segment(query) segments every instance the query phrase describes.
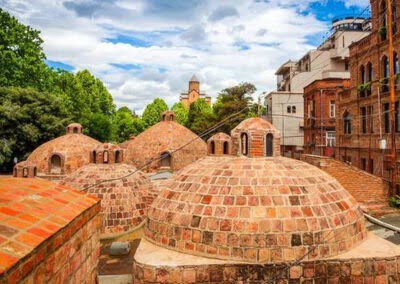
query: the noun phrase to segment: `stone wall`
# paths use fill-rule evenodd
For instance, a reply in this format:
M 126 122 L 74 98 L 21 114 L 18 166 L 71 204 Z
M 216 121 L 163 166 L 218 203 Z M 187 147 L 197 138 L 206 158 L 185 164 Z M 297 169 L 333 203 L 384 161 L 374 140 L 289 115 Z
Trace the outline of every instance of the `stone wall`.
M 343 162 L 331 158 L 312 155 L 302 155 L 301 160 L 318 167 L 337 179 L 348 192 L 360 203 L 365 207 L 378 204 L 387 204 L 388 189 L 388 185 L 382 178 L 375 176 Z
M 390 257 L 390 258 L 327 260 L 302 262 L 296 265 L 282 264 L 251 265 L 241 264 L 212 265 L 169 267 L 157 267 L 144 265 L 134 262 L 134 283 L 232 283 L 263 283 L 305 283 L 309 284 L 316 283 L 391 283 L 399 283 L 400 279 L 400 257 Z
M 97 283 L 97 266 L 100 250 L 100 245 L 99 238 L 101 221 L 98 212 L 101 206 L 96 206 L 87 211 L 57 233 L 37 247 L 29 254 L 23 258 L 10 269 L 6 271 L 0 271 L 0 283 Z M 25 243 L 35 242 L 35 239 L 26 239 Z M 96 213 L 95 217 L 91 216 Z

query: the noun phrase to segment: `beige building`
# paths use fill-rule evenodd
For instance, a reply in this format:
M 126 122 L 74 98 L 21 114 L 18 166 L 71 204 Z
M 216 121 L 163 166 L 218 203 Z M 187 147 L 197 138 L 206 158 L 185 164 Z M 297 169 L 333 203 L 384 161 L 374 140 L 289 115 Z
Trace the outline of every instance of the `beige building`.
M 205 94 L 200 92 L 200 83 L 196 76 L 194 75 L 193 75 L 189 82 L 189 85 L 188 92 L 185 92 L 181 93 L 180 98 L 180 102 L 181 102 L 187 107 L 189 107 L 191 103 L 195 102 L 199 99 L 205 99 L 207 103 L 211 105 L 211 97 Z
M 369 20 L 362 18 L 348 18 L 332 21 L 332 34 L 317 49 L 309 51 L 300 60 L 296 61 L 290 60 L 280 66 L 276 73 L 277 79 L 277 90 L 268 94 L 265 99 L 265 103 L 267 110 L 267 117 L 278 129 L 282 133 L 281 148 L 283 152 L 303 151 L 304 140 L 303 118 L 304 110 L 304 100 L 303 98 L 304 88 L 317 80 L 332 79 L 346 79 L 350 78 L 349 65 L 349 47 L 352 43 L 360 40 L 369 34 L 370 26 Z

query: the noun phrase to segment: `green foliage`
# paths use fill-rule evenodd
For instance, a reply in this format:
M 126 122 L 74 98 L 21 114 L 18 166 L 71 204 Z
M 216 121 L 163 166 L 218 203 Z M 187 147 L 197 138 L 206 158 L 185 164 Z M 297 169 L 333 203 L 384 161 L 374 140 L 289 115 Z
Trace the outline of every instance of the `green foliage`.
M 112 124 L 113 130 L 113 141 L 120 143 L 129 140 L 130 136 L 135 132 L 134 125 L 134 116 L 132 112 L 126 107 L 121 107 L 121 108 L 117 110 L 113 116 Z
M 396 195 L 397 196 L 390 197 L 389 200 L 389 204 L 391 207 L 400 208 L 400 196 Z
M 42 45 L 43 41 L 40 37 L 40 32 L 18 22 L 18 20 L 5 11 L 0 8 L 0 86 L 9 86 L 32 87 L 42 90 L 47 89 L 47 76 L 49 75 L 48 68 L 44 62 L 45 56 L 42 50 Z
M 220 132 L 221 131 L 228 133 L 235 127 L 243 120 L 249 117 L 257 115 L 257 112 L 251 111 L 252 105 L 253 107 L 251 95 L 256 91 L 256 87 L 250 83 L 241 83 L 239 85 L 222 90 L 219 94 L 217 101 L 214 105 L 214 112 L 218 121 L 220 121 L 228 117 L 233 114 L 245 109 L 245 110 L 233 119 L 228 122 L 220 128 Z
M 2 171 L 9 170 L 12 168 L 12 158 L 17 157 L 19 161 L 25 159 L 31 151 L 32 151 L 39 145 L 64 133 L 65 133 L 65 127 L 70 121 L 68 115 L 60 98 L 50 93 L 37 91 L 31 88 L 11 88 L 0 87 L 0 166 Z
M 176 121 L 182 125 L 187 125 L 189 116 L 189 110 L 184 106 L 182 102 L 178 102 L 180 103 L 175 103 L 172 108 L 172 111 L 174 111 L 176 116 Z
M 134 135 L 136 136 L 143 132 L 146 128 L 146 126 L 143 120 L 137 117 L 133 119 L 133 130 L 132 135 Z
M 204 99 L 200 99 L 190 105 L 188 117 L 187 127 L 197 134 L 199 134 L 203 132 L 207 129 L 213 126 L 216 122 L 216 118 L 211 107 Z M 204 138 L 207 139 L 207 137 Z
M 88 127 L 86 130 L 87 134 L 92 137 L 98 140 L 103 142 L 107 142 L 112 140 L 112 124 L 108 116 L 101 113 L 94 113 L 90 118 L 88 123 Z
M 159 122 L 160 120 L 161 115 L 164 111 L 168 110 L 168 107 L 164 100 L 159 98 L 155 98 L 153 102 L 147 105 L 143 113 L 142 118 L 142 119 L 146 126 L 146 128 L 151 126 Z

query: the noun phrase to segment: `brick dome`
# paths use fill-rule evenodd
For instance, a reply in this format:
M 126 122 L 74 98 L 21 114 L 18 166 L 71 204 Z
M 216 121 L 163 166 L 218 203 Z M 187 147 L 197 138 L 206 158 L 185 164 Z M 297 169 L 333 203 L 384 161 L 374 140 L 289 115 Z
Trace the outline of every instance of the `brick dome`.
M 14 177 L 23 178 L 32 178 L 36 177 L 37 173 L 37 167 L 36 163 L 28 161 L 23 161 L 19 163 L 17 163 L 14 167 L 13 175 Z
M 260 263 L 269 263 L 296 260 L 304 256 L 309 259 L 334 256 L 353 247 L 366 237 L 363 214 L 354 198 L 333 178 L 319 169 L 301 161 L 280 157 L 255 158 L 227 156 L 220 157 L 208 156 L 188 166 L 179 172 L 171 182 L 162 188 L 159 195 L 150 206 L 145 234 L 148 240 L 181 252 L 215 258 Z M 315 246 L 315 250 L 306 253 Z
M 149 179 L 140 171 L 128 176 L 136 170 L 134 166 L 126 164 L 112 162 L 108 163 L 104 163 L 102 157 L 96 161 L 99 163 L 93 163 L 83 166 L 63 180 L 60 184 L 69 185 L 101 199 L 102 233 L 106 235 L 125 232 L 133 229 L 138 226 L 145 220 L 148 206 L 153 200 L 150 193 L 152 189 L 152 185 Z M 109 147 L 113 144 L 106 143 L 95 149 L 101 150 L 105 149 L 111 151 L 121 149 L 117 146 Z M 94 186 L 101 181 L 113 179 Z M 113 159 L 110 153 L 109 162 Z M 119 179 L 121 176 L 126 178 Z
M 136 136 L 132 135 L 129 140 L 123 142 L 118 144 L 118 146 L 122 148 L 123 149 L 128 149 L 126 148 L 130 145 L 129 144 L 133 142 L 134 139 L 135 141 Z
M 30 154 L 27 161 L 36 163 L 38 172 L 42 174 L 69 174 L 82 166 L 89 163 L 90 159 L 89 152 L 101 143 L 96 140 L 83 134 L 80 124 L 70 124 L 67 128 L 67 134 L 47 142 L 41 145 Z M 77 133 L 74 132 L 76 128 Z
M 150 172 L 158 171 L 160 168 L 169 169 L 175 171 L 180 169 L 202 157 L 206 156 L 207 152 L 207 144 L 195 134 L 185 127 L 174 121 L 174 117 L 173 112 L 169 111 L 162 114 L 162 121 L 151 127 L 136 137 L 134 141 L 128 145 L 126 152 L 126 161 L 135 164 L 138 168 L 153 159 L 162 158 L 161 160 L 155 161 L 143 170 Z M 192 140 L 192 142 L 176 153 L 171 152 L 181 147 Z
M 228 134 L 221 132 L 219 132 L 211 137 L 207 140 L 208 152 L 209 155 L 230 155 L 232 152 L 232 138 Z

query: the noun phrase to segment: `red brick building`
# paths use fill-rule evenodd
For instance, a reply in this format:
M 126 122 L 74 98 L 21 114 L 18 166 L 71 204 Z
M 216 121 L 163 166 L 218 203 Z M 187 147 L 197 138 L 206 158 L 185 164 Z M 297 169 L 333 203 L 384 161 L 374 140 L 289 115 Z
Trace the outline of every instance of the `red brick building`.
M 304 88 L 304 145 L 305 153 L 310 154 L 315 154 L 323 156 L 333 156 L 334 152 L 336 131 L 336 106 L 338 93 L 342 91 L 344 88 L 348 88 L 350 84 L 349 79 L 331 78 L 326 79 L 317 80 L 310 84 Z
M 390 140 L 389 87 L 388 83 L 389 71 L 387 25 L 387 1 L 381 1 L 371 0 L 372 22 L 372 30 L 370 35 L 355 43 L 350 46 L 350 68 L 351 76 L 350 89 L 343 93 L 339 98 L 337 123 L 336 158 L 350 163 L 355 166 L 380 176 L 389 177 L 390 173 L 389 160 L 385 158 L 390 152 L 392 146 Z M 393 31 L 394 53 L 394 64 L 395 74 L 399 71 L 397 55 L 400 51 L 400 43 L 399 18 L 395 17 Z M 400 133 L 399 100 L 395 105 L 396 111 L 395 116 L 396 132 Z M 400 11 L 400 0 L 393 0 L 393 14 L 397 16 L 396 11 Z M 397 134 L 396 148 L 400 149 L 400 138 Z M 397 97 L 399 92 L 396 85 Z

